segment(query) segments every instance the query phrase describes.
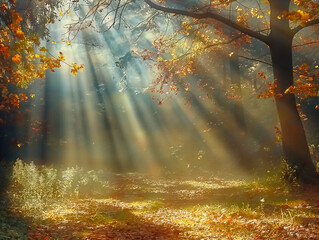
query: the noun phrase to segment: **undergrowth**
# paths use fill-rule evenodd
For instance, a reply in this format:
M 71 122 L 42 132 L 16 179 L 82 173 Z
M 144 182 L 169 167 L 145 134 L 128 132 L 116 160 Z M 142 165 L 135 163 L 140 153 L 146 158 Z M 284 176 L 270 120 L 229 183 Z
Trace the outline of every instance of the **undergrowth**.
M 26 163 L 19 159 L 13 164 L 8 193 L 12 214 L 23 215 L 21 219 L 30 225 L 32 230 L 27 233 L 30 239 L 43 239 L 48 236 L 52 239 L 79 239 L 105 239 L 106 233 L 110 234 L 108 239 L 136 239 L 137 235 L 144 239 L 152 239 L 168 229 L 174 230 L 169 234 L 160 239 L 195 239 L 261 239 L 286 239 L 297 234 L 303 237 L 311 231 L 314 237 L 308 239 L 318 239 L 319 234 L 316 223 L 318 216 L 317 197 L 316 192 L 304 194 L 289 191 L 292 185 L 286 184 L 284 178 L 285 168 L 269 170 L 264 178 L 253 181 L 243 181 L 227 180 L 213 176 L 201 177 L 160 177 L 156 178 L 134 173 L 113 174 L 103 171 L 87 171 L 77 167 L 62 169 L 36 165 L 32 162 Z M 6 221 L 6 228 L 13 229 L 10 221 Z M 7 215 L 3 215 L 1 219 L 9 219 Z M 6 237 L 10 231 L 5 231 Z M 304 231 L 306 225 L 308 233 Z
M 37 166 L 32 162 L 26 163 L 19 159 L 17 159 L 13 166 L 12 171 L 11 182 L 8 191 L 8 195 L 10 199 L 12 207 L 17 209 L 24 214 L 36 216 L 43 211 L 47 209 L 52 205 L 66 203 L 70 199 L 86 195 L 95 196 L 106 190 L 108 186 L 106 181 L 103 182 L 102 171 L 85 171 L 78 167 L 73 167 L 63 170 L 42 166 Z

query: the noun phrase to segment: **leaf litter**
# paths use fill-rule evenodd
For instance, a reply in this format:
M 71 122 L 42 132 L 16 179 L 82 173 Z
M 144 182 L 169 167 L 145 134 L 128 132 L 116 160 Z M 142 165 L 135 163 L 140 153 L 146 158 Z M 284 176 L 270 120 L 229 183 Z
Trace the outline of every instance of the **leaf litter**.
M 30 214 L 22 205 L 12 205 L 10 214 L 0 216 L 4 218 L 15 217 L 28 224 L 26 238 L 10 238 L 14 239 L 46 240 L 53 239 L 88 239 L 92 240 L 105 239 L 195 239 L 231 239 L 235 240 L 244 239 L 319 239 L 319 196 L 318 191 L 314 189 L 292 192 L 283 188 L 251 183 L 244 181 L 227 180 L 211 177 L 190 178 L 174 177 L 156 178 L 138 174 L 110 174 L 104 179 L 105 185 L 103 192 L 93 191 L 88 194 L 77 187 L 78 194 L 53 201 L 39 212 Z M 9 239 L 12 232 L 2 230 L 2 239 Z

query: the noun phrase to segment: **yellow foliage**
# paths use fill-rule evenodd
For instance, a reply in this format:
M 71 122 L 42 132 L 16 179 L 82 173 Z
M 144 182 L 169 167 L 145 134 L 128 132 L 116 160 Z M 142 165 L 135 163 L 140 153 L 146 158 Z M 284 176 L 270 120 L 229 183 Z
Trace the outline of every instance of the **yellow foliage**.
M 61 61 L 65 61 L 65 57 L 61 51 L 56 58 L 52 53 L 48 53 L 53 57 L 47 57 L 46 54 L 50 51 L 45 47 L 40 45 L 39 37 L 35 34 L 27 34 L 23 29 L 24 20 L 16 10 L 15 1 L 11 0 L 0 5 L 1 14 L 9 21 L 4 23 L 0 30 L 0 95 L 0 111 L 9 111 L 20 106 L 20 101 L 27 101 L 29 97 L 22 93 L 18 94 L 14 93 L 20 88 L 27 88 L 30 83 L 37 78 L 44 78 L 46 70 L 56 71 L 54 69 L 61 67 Z M 76 64 L 72 64 L 71 69 L 72 74 L 76 75 L 79 70 L 83 70 L 83 65 L 77 66 Z M 67 45 L 71 45 L 71 41 L 67 41 Z M 30 94 L 30 98 L 34 98 L 34 94 Z M 56 42 L 52 40 L 52 44 L 56 44 Z M 61 9 L 59 13 L 63 13 Z M 71 14 L 69 10 L 67 14 Z M 50 22 L 55 21 L 51 19 Z
M 72 63 L 72 67 L 73 66 L 71 70 L 71 73 L 75 76 L 76 76 L 78 71 L 81 70 L 83 73 L 84 69 L 84 65 L 83 64 L 79 65 L 75 64 L 77 63 Z
M 59 54 L 58 58 L 62 61 L 66 60 L 65 59 L 65 58 L 62 52 L 59 52 Z

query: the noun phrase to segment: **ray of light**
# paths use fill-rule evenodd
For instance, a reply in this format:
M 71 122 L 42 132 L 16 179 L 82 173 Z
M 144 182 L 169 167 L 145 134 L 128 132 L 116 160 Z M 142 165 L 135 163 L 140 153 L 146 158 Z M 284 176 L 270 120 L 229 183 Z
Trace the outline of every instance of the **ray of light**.
M 63 42 L 53 46 L 48 43 L 48 47 L 51 52 L 63 51 L 68 62 L 84 63 L 85 67 L 84 73 L 80 73 L 75 77 L 69 73 L 70 69 L 66 65 L 55 72 L 47 75 L 47 81 L 41 94 L 43 101 L 34 102 L 39 107 L 31 117 L 47 124 L 47 131 L 41 136 L 41 140 L 29 147 L 26 156 L 33 159 L 39 157 L 42 161 L 55 162 L 68 165 L 79 165 L 91 168 L 106 167 L 115 171 L 131 171 L 142 170 L 157 174 L 164 168 L 183 169 L 202 164 L 217 169 L 230 166 L 244 166 L 249 160 L 241 162 L 239 156 L 246 158 L 253 158 L 250 142 L 255 141 L 258 137 L 254 131 L 249 137 L 243 138 L 232 111 L 236 104 L 230 102 L 225 95 L 226 87 L 219 83 L 223 77 L 223 73 L 212 68 L 206 73 L 210 78 L 212 84 L 216 86 L 216 93 L 213 98 L 205 101 L 198 96 L 207 94 L 205 89 L 194 89 L 189 95 L 192 101 L 192 107 L 187 106 L 183 93 L 173 97 L 162 105 L 158 105 L 156 101 L 151 101 L 151 95 L 147 90 L 152 81 L 154 74 L 145 62 L 130 53 L 132 46 L 129 40 L 128 31 L 113 29 L 105 33 L 82 31 L 70 46 Z M 60 39 L 63 26 L 60 22 L 52 32 L 52 38 L 56 40 Z M 245 108 L 245 114 L 250 121 L 261 122 L 261 119 L 253 120 L 257 116 L 249 109 Z M 271 139 L 269 128 L 263 129 L 259 123 L 261 135 Z M 145 43 L 150 43 L 153 36 L 147 33 L 148 37 Z M 96 42 L 98 46 L 92 46 L 92 42 Z M 199 77 L 195 76 L 193 80 L 197 81 Z

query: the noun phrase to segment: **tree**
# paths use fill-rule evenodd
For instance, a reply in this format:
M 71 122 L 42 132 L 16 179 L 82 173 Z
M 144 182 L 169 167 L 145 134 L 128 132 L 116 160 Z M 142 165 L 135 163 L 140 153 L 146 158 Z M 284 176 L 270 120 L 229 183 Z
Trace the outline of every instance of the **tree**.
M 233 29 L 237 36 L 234 36 L 229 42 L 242 37 L 248 37 L 256 39 L 266 44 L 269 48 L 272 62 L 274 81 L 271 91 L 275 100 L 282 131 L 282 138 L 285 157 L 289 165 L 294 170 L 294 176 L 300 181 L 306 183 L 312 182 L 318 178 L 315 168 L 310 156 L 306 136 L 296 105 L 295 93 L 302 90 L 302 84 L 293 85 L 294 81 L 292 58 L 292 44 L 294 36 L 302 30 L 307 27 L 313 26 L 319 23 L 319 8 L 318 4 L 311 0 L 281 0 L 257 1 L 259 9 L 251 8 L 242 4 L 243 8 L 249 12 L 244 13 L 243 9 L 237 6 L 236 13 L 237 17 L 235 18 L 225 15 L 228 6 L 237 2 L 233 0 L 218 0 L 202 1 L 187 1 L 149 0 L 140 1 L 132 0 L 123 1 L 119 0 L 95 0 L 91 1 L 85 1 L 85 7 L 89 9 L 82 18 L 80 16 L 77 23 L 69 25 L 69 30 L 77 32 L 80 30 L 91 26 L 95 20 L 107 26 L 102 30 L 107 30 L 115 25 L 118 20 L 118 26 L 121 26 L 124 9 L 129 9 L 128 4 L 140 6 L 143 1 L 151 8 L 168 14 L 172 17 L 179 15 L 193 18 L 194 21 L 205 20 L 214 27 L 212 21 L 217 21 L 223 25 Z M 254 30 L 255 24 L 250 25 L 247 19 L 249 14 L 264 20 L 260 25 L 265 26 L 260 30 Z M 77 7 L 81 5 L 79 0 L 73 1 L 69 1 L 70 6 Z M 264 13 L 260 5 L 268 7 L 270 16 Z M 311 84 L 311 91 L 318 89 L 318 85 Z M 183 70 L 191 71 L 192 65 L 191 63 Z M 146 27 L 150 27 L 150 20 L 146 20 Z M 107 14 L 101 14 L 105 10 Z
M 236 11 L 237 17 L 235 19 L 225 14 L 227 6 L 237 2 L 233 0 L 221 0 L 199 1 L 179 1 L 159 0 L 156 2 L 153 0 L 143 0 L 147 5 L 153 9 L 169 14 L 173 17 L 179 15 L 193 18 L 194 21 L 203 20 L 216 21 L 234 30 L 237 34 L 232 41 L 241 37 L 249 37 L 260 41 L 267 45 L 270 51 L 273 72 L 274 82 L 270 91 L 274 98 L 276 105 L 281 127 L 283 148 L 286 161 L 294 173 L 294 177 L 299 181 L 303 183 L 310 183 L 316 181 L 318 177 L 316 170 L 311 158 L 304 129 L 297 109 L 296 102 L 295 93 L 306 92 L 312 96 L 317 93 L 318 88 L 318 84 L 308 82 L 304 85 L 299 82 L 294 87 L 294 82 L 292 56 L 292 45 L 294 36 L 302 30 L 307 27 L 313 26 L 319 23 L 319 4 L 311 0 L 280 0 L 256 1 L 258 8 L 252 8 L 248 7 L 243 4 L 237 5 Z M 79 22 L 89 21 L 88 25 L 92 24 L 94 13 L 104 9 L 108 9 L 104 19 L 112 15 L 114 17 L 108 22 L 110 27 L 115 26 L 117 19 L 120 27 L 123 12 L 130 1 L 99 1 L 92 1 L 93 6 L 84 17 Z M 250 25 L 247 19 L 249 14 L 259 19 L 263 19 L 262 25 L 265 29 L 257 30 L 252 29 L 257 26 L 254 23 Z M 191 72 L 192 62 L 183 70 Z M 269 10 L 267 15 L 261 6 L 266 6 Z M 74 27 L 81 26 L 78 22 Z M 242 8 L 246 8 L 247 12 L 245 13 Z M 136 0 L 131 2 L 136 4 Z
M 296 106 L 296 101 L 294 93 L 288 89 L 293 87 L 292 43 L 292 40 L 297 33 L 305 28 L 319 23 L 318 12 L 319 5 L 311 1 L 296 1 L 298 9 L 297 11 L 290 11 L 291 0 L 285 0 L 279 1 L 273 0 L 269 0 L 270 8 L 269 34 L 265 35 L 244 26 L 223 16 L 217 12 L 210 9 L 190 11 L 167 7 L 157 4 L 150 0 L 144 0 L 149 6 L 160 11 L 187 16 L 197 19 L 214 19 L 244 34 L 259 40 L 268 45 L 272 59 L 273 73 L 276 84 L 274 95 L 282 131 L 282 136 L 283 148 L 286 160 L 294 172 L 294 176 L 300 181 L 304 183 L 312 183 L 318 176 L 310 155 L 304 129 Z M 299 21 L 299 25 L 290 29 L 291 21 Z M 218 1 L 225 2 L 231 3 L 233 1 Z
M 23 137 L 23 139 L 17 139 L 17 130 L 27 118 L 28 110 L 24 114 L 20 107 L 22 103 L 27 101 L 36 95 L 32 92 L 27 94 L 26 88 L 37 79 L 44 79 L 46 71 L 49 70 L 53 72 L 60 67 L 62 62 L 70 66 L 72 74 L 76 75 L 79 70 L 83 70 L 83 65 L 71 64 L 65 63 L 65 57 L 61 51 L 56 57 L 43 45 L 44 41 L 49 39 L 49 33 L 48 24 L 53 23 L 58 16 L 57 12 L 60 5 L 60 0 L 43 1 L 39 0 L 30 0 L 26 1 L 22 0 L 2 0 L 0 3 L 0 142 L 2 147 L 0 153 L 0 159 L 4 158 L 9 152 L 9 148 L 21 147 L 24 143 L 28 142 L 29 137 Z
M 47 48 L 41 45 L 40 40 L 49 40 L 49 30 L 47 26 L 50 23 L 54 23 L 57 16 L 56 12 L 60 5 L 60 0 L 53 0 L 48 2 L 44 2 L 40 0 L 34 1 L 21 1 L 12 0 L 8 1 L 1 1 L 0 16 L 0 68 L 0 87 L 1 91 L 0 104 L 0 111 L 9 111 L 18 108 L 20 101 L 26 101 L 29 97 L 20 91 L 24 89 L 37 78 L 44 78 L 46 69 L 54 72 L 54 68 L 59 68 L 63 62 L 71 67 L 71 73 L 76 74 L 78 70 L 83 70 L 83 65 L 78 66 L 74 63 L 68 64 L 64 61 L 66 59 L 61 51 L 56 57 L 49 53 Z
M 1 8 L 0 31 L 0 38 L 1 42 L 0 47 L 0 64 L 1 68 L 0 77 L 1 100 L 0 107 L 0 111 L 10 111 L 19 108 L 20 101 L 26 101 L 29 97 L 21 90 L 28 86 L 35 78 L 44 78 L 44 71 L 48 69 L 53 70 L 55 68 L 60 67 L 60 59 L 49 58 L 44 55 L 48 50 L 44 47 L 40 46 L 40 39 L 44 37 L 44 35 L 39 36 L 34 32 L 28 31 L 27 25 L 27 21 L 23 19 L 18 11 L 15 0 L 2 2 Z M 29 96 L 33 97 L 33 93 Z

